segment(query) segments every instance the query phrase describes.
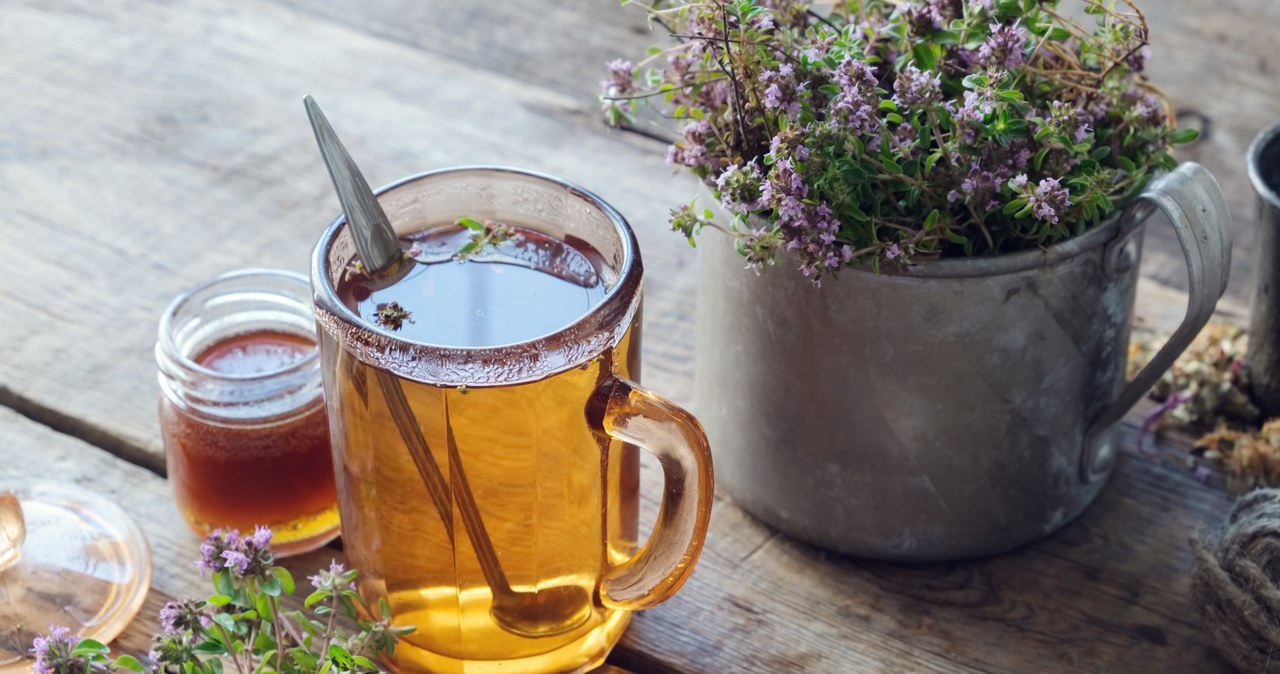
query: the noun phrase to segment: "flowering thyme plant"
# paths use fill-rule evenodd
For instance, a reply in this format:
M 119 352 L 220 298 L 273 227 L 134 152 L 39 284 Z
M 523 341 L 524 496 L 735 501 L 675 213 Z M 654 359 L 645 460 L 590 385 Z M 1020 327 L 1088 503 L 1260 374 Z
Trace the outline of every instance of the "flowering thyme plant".
M 203 573 L 211 573 L 215 592 L 205 599 L 166 603 L 159 615 L 163 633 L 154 638 L 152 650 L 144 661 L 125 654 L 111 660 L 108 647 L 92 639 L 76 639 L 65 626 L 50 626 L 50 635 L 33 640 L 34 674 L 162 674 L 222 674 L 230 669 L 237 674 L 326 674 L 330 672 L 374 673 L 383 670 L 370 658 L 393 652 L 396 636 L 414 631 L 412 627 L 392 627 L 384 600 L 374 612 L 354 590 L 355 570 L 347 571 L 336 561 L 309 579 L 314 589 L 303 604 L 314 615 L 282 610 L 279 598 L 294 594 L 295 582 L 288 570 L 276 566 L 269 546 L 271 530 L 259 526 L 252 535 L 242 536 L 236 531 L 215 530 L 204 540 L 196 566 Z M 355 623 L 357 631 L 349 636 L 340 629 L 339 618 Z
M 728 229 L 751 268 L 773 264 L 783 249 L 795 251 L 802 273 L 816 281 L 852 264 L 903 265 L 939 257 L 989 254 L 1050 245 L 1081 233 L 1140 193 L 1154 170 L 1174 167 L 1168 147 L 1195 139 L 1195 132 L 1174 130 L 1166 102 L 1142 74 L 1148 51 L 1146 19 L 1130 0 L 1078 0 L 1097 25 L 1087 28 L 1058 11 L 1058 0 L 837 0 L 829 14 L 816 13 L 802 0 L 678 0 L 644 6 L 652 21 L 665 27 L 679 42 L 636 64 L 621 60 L 611 63 L 602 98 L 611 123 L 633 122 L 636 103 L 652 102 L 685 125 L 667 160 L 700 176 L 734 218 Z M 672 228 L 691 238 L 712 219 L 692 203 L 672 211 Z

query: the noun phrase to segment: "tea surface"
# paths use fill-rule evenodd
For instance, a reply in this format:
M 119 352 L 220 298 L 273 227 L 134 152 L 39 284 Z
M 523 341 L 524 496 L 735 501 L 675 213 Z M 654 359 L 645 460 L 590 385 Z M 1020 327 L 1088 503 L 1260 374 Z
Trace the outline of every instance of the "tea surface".
M 413 270 L 389 287 L 380 288 L 358 273 L 339 283 L 338 290 L 343 302 L 363 319 L 376 324 L 378 309 L 394 301 L 409 312 L 409 318 L 393 331 L 403 339 L 439 346 L 460 347 L 491 347 L 518 343 L 541 337 L 568 326 L 589 312 L 604 296 L 607 290 L 600 255 L 584 243 L 570 244 L 529 229 L 515 228 L 513 239 L 485 247 L 465 263 L 452 256 L 470 241 L 471 231 L 457 226 L 423 231 L 402 239 L 420 250 Z

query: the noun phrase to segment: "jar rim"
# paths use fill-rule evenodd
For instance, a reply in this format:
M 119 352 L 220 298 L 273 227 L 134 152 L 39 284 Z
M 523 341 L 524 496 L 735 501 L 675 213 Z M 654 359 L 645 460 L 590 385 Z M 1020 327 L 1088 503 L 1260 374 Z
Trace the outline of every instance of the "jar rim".
M 157 350 L 168 360 L 203 377 L 215 380 L 250 383 L 264 381 L 301 372 L 315 367 L 320 357 L 317 335 L 315 347 L 310 350 L 301 358 L 283 367 L 262 372 L 246 373 L 229 373 L 208 368 L 182 352 L 174 341 L 173 328 L 174 316 L 199 293 L 217 285 L 231 281 L 249 278 L 264 278 L 277 279 L 298 284 L 304 298 L 310 293 L 311 287 L 307 276 L 291 271 L 265 268 L 245 268 L 225 272 L 194 285 L 176 296 L 169 304 L 162 315 L 158 329 Z

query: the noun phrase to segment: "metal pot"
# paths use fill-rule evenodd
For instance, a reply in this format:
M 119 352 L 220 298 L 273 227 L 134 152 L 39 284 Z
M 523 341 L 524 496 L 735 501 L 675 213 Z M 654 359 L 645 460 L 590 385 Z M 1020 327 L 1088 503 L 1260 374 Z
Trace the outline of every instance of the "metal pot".
M 964 558 L 1001 552 L 1043 537 L 1071 521 L 1097 496 L 1116 459 L 1114 424 L 1149 389 L 1206 323 L 1226 286 L 1230 253 L 1227 206 L 1215 179 L 1200 165 L 1185 164 L 1157 181 L 1124 212 L 1085 234 L 1049 248 L 987 258 L 953 259 L 919 265 L 897 275 L 851 268 L 818 289 L 794 270 L 779 267 L 753 275 L 726 240 L 705 235 L 701 243 L 695 411 L 710 436 L 719 482 L 742 507 L 776 528 L 801 539 L 846 554 L 892 560 L 925 561 Z M 1144 219 L 1158 207 L 1168 215 L 1183 246 L 1190 273 L 1190 302 L 1184 323 L 1131 383 L 1124 378 Z
M 1248 152 L 1248 169 L 1259 203 L 1258 225 L 1255 242 L 1255 292 L 1252 305 L 1249 344 L 1245 362 L 1250 381 L 1251 394 L 1265 418 L 1280 416 L 1280 193 L 1280 123 L 1258 133 Z

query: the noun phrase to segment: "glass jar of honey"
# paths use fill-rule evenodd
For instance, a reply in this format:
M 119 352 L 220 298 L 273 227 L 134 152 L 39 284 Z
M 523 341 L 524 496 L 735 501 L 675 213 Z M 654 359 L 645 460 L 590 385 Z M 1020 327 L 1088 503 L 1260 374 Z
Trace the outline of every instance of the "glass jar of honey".
M 220 275 L 176 297 L 162 317 L 155 351 L 161 392 L 159 413 L 168 473 L 180 512 L 200 536 L 215 528 L 251 531 L 258 524 L 274 530 L 273 549 L 277 555 L 296 554 L 319 547 L 338 535 L 339 523 L 327 420 L 309 282 L 301 275 L 275 270 L 243 270 Z

